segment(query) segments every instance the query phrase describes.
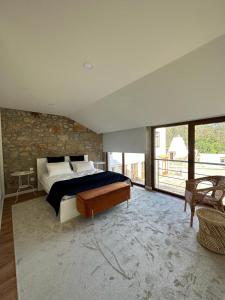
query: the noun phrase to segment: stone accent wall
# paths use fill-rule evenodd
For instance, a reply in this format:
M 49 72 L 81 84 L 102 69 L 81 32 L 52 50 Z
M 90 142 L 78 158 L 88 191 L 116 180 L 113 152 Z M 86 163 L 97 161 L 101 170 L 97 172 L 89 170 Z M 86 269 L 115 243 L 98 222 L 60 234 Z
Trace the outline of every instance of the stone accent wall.
M 3 154 L 4 164 L 5 190 L 6 194 L 17 192 L 16 191 L 18 185 L 17 178 L 11 176 L 11 173 L 18 171 L 29 170 L 32 166 L 35 172 L 34 179 L 34 184 L 37 188 L 36 163 L 36 158 L 51 156 L 68 155 L 85 154 L 89 154 L 89 160 L 98 160 L 103 158 L 102 147 L 102 135 L 97 134 L 85 127 L 72 120 L 65 117 L 53 115 L 29 112 L 7 109 L 1 109 L 2 123 L 2 132 Z

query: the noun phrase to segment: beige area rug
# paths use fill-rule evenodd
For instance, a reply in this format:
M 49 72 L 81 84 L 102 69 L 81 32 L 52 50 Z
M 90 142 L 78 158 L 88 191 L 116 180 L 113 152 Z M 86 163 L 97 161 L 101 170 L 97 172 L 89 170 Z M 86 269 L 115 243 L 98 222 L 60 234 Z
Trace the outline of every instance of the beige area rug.
M 13 223 L 19 300 L 90 300 L 116 300 L 151 299 L 155 300 L 170 299 L 196 299 L 221 300 L 225 299 L 225 256 L 214 254 L 201 247 L 196 240 L 197 222 L 196 218 L 194 228 L 189 228 L 189 215 L 183 212 L 183 201 L 172 197 L 139 189 L 133 187 L 131 203 L 127 210 L 126 202 L 96 217 L 93 226 L 90 220 L 79 217 L 61 226 L 53 210 L 43 197 L 19 204 L 13 205 Z

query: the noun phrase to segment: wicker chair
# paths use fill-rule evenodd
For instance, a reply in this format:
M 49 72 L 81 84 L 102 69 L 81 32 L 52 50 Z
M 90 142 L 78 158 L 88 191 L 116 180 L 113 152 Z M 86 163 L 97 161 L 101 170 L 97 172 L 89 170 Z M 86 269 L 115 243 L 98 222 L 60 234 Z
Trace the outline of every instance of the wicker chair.
M 198 205 L 208 205 L 213 207 L 223 212 L 225 212 L 224 210 L 223 199 L 225 195 L 225 176 L 207 176 L 209 177 L 204 177 L 196 179 L 187 180 L 186 182 L 185 199 L 184 211 L 186 211 L 187 202 L 188 203 L 189 203 L 191 210 L 191 215 L 190 226 L 192 227 L 193 223 L 193 219 L 195 212 L 195 206 Z M 202 183 L 211 183 L 212 187 L 202 189 L 198 188 L 198 185 Z

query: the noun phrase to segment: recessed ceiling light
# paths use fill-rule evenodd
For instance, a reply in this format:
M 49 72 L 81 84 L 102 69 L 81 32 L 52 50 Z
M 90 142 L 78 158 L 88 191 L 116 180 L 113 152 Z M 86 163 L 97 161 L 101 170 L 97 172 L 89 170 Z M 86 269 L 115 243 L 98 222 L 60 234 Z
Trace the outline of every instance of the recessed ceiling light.
M 94 67 L 92 63 L 87 62 L 86 61 L 83 65 L 84 68 L 88 70 L 94 69 L 92 68 Z

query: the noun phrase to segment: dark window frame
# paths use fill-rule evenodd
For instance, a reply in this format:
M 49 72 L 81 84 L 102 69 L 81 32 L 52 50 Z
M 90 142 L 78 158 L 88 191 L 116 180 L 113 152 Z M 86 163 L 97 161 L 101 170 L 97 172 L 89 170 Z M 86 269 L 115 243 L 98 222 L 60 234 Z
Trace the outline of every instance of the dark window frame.
M 152 167 L 151 170 L 152 186 L 152 190 L 178 197 L 184 199 L 184 196 L 174 193 L 156 188 L 155 185 L 155 164 L 154 166 L 155 158 L 155 129 L 159 128 L 170 127 L 178 126 L 183 125 L 188 125 L 188 175 L 188 179 L 194 179 L 195 165 L 195 126 L 200 125 L 202 125 L 214 123 L 220 123 L 225 122 L 225 116 L 219 116 L 221 117 L 217 117 L 201 119 L 190 121 L 180 122 L 168 124 L 163 124 L 151 127 L 151 163 Z

